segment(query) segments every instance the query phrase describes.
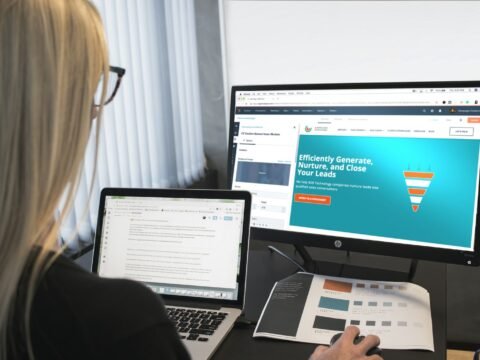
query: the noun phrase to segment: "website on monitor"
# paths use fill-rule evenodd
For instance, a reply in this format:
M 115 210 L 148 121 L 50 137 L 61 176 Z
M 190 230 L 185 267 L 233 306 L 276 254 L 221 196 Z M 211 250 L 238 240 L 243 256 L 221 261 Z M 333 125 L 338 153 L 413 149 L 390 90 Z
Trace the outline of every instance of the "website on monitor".
M 449 88 L 445 89 L 387 89 L 236 92 L 232 154 L 233 168 L 232 189 L 248 190 L 253 193 L 252 226 L 264 228 L 460 250 L 473 250 L 477 208 L 480 131 L 480 91 L 474 88 Z

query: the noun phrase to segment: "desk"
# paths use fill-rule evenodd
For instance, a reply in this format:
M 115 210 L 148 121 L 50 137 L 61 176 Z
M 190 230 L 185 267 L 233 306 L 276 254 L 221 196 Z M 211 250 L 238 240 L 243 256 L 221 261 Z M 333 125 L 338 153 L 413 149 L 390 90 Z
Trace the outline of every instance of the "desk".
M 420 360 L 444 360 L 446 356 L 446 265 L 438 263 L 420 261 L 417 270 L 414 282 L 424 287 L 430 292 L 434 337 L 435 352 L 419 351 L 405 351 L 383 350 L 384 358 L 388 360 L 403 360 L 407 359 Z M 234 328 L 227 338 L 221 345 L 213 357 L 215 360 L 224 359 L 232 360 L 239 359 L 307 359 L 315 347 L 314 345 L 267 339 L 252 338 L 254 326 Z M 266 250 L 254 250 L 250 252 L 248 268 L 245 314 L 248 319 L 257 320 L 266 301 L 273 284 L 277 281 L 288 276 L 296 271 L 294 266 L 281 257 Z

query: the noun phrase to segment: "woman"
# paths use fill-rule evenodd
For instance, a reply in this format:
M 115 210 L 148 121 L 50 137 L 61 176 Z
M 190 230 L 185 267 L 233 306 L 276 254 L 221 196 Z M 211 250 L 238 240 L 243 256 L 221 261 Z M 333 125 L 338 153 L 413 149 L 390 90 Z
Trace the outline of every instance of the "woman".
M 109 64 L 103 29 L 98 13 L 88 0 L 0 0 L 0 289 L 0 359 L 106 359 L 185 359 L 189 357 L 172 325 L 166 317 L 163 305 L 150 290 L 132 281 L 101 279 L 81 269 L 61 255 L 56 245 L 59 224 L 64 215 L 55 218 L 55 210 L 61 200 L 66 200 L 65 213 L 75 191 L 87 142 L 92 124 L 92 114 L 98 115 L 98 127 L 103 106 L 92 107 L 92 102 L 101 78 L 108 78 Z M 335 352 L 349 355 L 344 359 L 360 359 L 365 352 L 351 343 L 354 330 L 349 330 L 332 349 L 317 348 L 311 359 L 340 359 Z M 102 104 L 110 95 L 102 87 Z

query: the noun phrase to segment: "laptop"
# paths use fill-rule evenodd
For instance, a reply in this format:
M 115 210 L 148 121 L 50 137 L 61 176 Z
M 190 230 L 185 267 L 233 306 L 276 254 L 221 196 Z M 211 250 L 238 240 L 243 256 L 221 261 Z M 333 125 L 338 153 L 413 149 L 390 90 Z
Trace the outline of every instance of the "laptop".
M 209 359 L 233 326 L 236 320 L 243 313 L 245 293 L 251 200 L 250 193 L 242 191 L 200 190 L 174 190 L 107 188 L 101 192 L 99 212 L 94 248 L 92 271 L 102 277 L 113 278 L 129 278 L 143 283 L 163 298 L 170 318 L 174 323 L 193 360 Z

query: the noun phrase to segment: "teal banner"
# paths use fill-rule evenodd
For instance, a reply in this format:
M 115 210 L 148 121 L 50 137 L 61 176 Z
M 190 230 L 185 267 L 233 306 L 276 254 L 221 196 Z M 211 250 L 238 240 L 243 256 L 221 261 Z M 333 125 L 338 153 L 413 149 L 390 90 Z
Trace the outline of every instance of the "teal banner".
M 474 140 L 408 138 L 350 137 L 301 135 L 299 142 L 290 225 L 401 239 L 469 248 L 471 244 L 478 178 L 479 142 Z

